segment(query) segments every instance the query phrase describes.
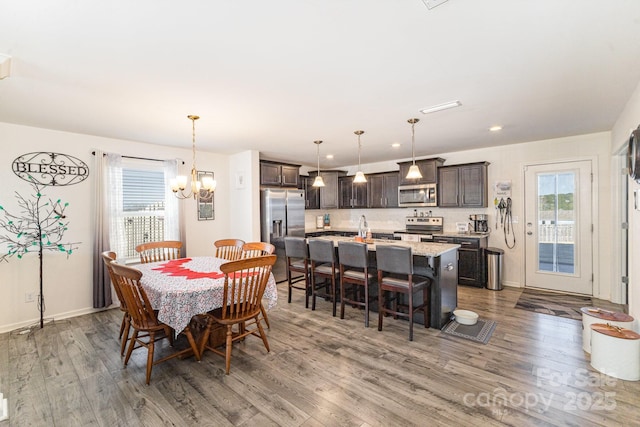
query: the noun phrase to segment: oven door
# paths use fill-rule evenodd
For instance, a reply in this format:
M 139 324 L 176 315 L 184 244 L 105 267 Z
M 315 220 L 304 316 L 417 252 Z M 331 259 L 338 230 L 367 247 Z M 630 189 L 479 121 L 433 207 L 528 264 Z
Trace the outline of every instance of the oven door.
M 437 206 L 436 188 L 436 184 L 418 184 L 420 185 L 398 186 L 398 203 L 399 207 L 422 207 Z
M 394 233 L 394 239 L 397 240 L 415 242 L 429 242 L 433 241 L 433 236 L 428 234 L 403 233 Z

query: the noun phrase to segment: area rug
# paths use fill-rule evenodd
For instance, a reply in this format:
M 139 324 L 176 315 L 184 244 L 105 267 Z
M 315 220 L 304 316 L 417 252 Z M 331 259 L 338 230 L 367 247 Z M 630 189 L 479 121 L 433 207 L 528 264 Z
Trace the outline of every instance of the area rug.
M 581 296 L 560 294 L 531 289 L 524 289 L 515 306 L 517 308 L 544 314 L 563 317 L 581 321 L 582 315 L 580 309 L 583 307 L 593 306 L 592 298 L 588 296 Z
M 463 325 L 455 321 L 455 320 L 448 323 L 442 330 L 443 333 L 450 335 L 485 344 L 487 344 L 496 326 L 496 322 L 492 320 L 485 320 L 479 319 L 475 325 Z

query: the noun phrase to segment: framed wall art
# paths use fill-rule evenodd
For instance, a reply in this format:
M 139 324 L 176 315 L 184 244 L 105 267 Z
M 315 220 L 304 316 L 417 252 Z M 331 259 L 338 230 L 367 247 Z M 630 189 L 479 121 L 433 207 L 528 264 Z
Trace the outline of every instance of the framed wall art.
M 215 218 L 214 198 L 215 192 L 209 192 L 201 189 L 197 197 L 197 210 L 198 220 L 214 220 Z M 206 171 L 197 171 L 197 178 L 200 183 L 203 177 L 211 177 L 211 179 L 214 179 L 214 173 Z

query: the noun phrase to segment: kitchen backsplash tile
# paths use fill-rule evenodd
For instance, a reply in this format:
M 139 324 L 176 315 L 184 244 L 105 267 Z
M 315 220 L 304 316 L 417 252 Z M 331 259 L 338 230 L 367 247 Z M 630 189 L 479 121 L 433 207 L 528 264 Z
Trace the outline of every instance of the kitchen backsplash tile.
M 406 216 L 413 216 L 415 211 L 411 208 L 399 208 L 397 209 L 341 209 L 319 210 L 309 210 L 305 211 L 305 229 L 310 230 L 316 229 L 316 215 L 330 214 L 331 228 L 348 229 L 352 228 L 356 229 L 361 215 L 365 215 L 370 229 L 392 231 L 405 229 L 405 225 L 404 221 Z M 430 210 L 433 216 L 442 216 L 444 219 L 444 232 L 456 232 L 456 222 L 469 222 L 469 215 L 474 214 L 489 214 L 489 227 L 492 232 L 495 227 L 495 212 L 491 209 L 440 209 L 435 207 L 433 208 L 427 208 L 417 209 L 418 216 L 422 213 L 427 216 Z

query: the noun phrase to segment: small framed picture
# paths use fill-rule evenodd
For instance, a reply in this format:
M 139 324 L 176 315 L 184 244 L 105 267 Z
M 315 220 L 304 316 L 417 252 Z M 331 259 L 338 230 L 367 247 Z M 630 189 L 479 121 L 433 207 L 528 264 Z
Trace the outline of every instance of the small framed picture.
M 211 192 L 201 189 L 197 197 L 197 210 L 198 220 L 215 220 L 214 197 L 215 192 Z M 214 173 L 206 171 L 197 171 L 197 177 L 198 181 L 202 182 L 202 177 L 209 177 L 214 180 Z

